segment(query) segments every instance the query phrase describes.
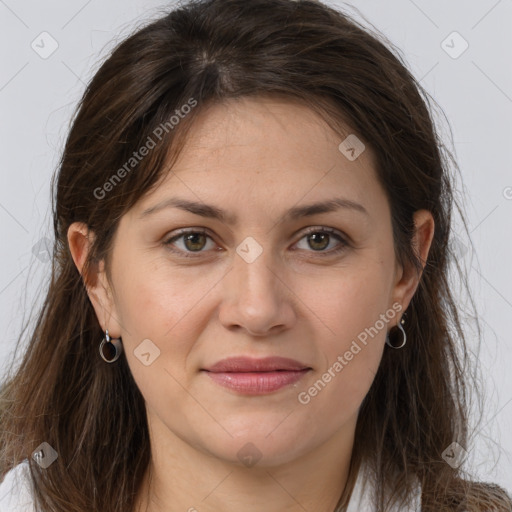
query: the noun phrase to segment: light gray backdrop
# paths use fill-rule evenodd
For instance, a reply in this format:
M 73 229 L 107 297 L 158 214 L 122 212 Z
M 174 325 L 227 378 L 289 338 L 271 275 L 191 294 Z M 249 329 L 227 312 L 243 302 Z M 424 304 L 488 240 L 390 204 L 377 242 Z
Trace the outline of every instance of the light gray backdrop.
M 395 0 L 391 1 L 359 0 L 343 3 L 332 0 L 329 4 L 342 7 L 359 19 L 358 11 L 379 30 L 399 48 L 413 73 L 445 112 L 452 128 L 457 160 L 462 170 L 466 203 L 469 226 L 476 253 L 472 251 L 462 233 L 453 246 L 455 257 L 467 267 L 484 329 L 484 342 L 479 355 L 487 388 L 486 415 L 474 443 L 467 447 L 467 463 L 481 479 L 496 482 L 512 491 L 512 320 L 512 172 L 510 152 L 512 139 L 512 74 L 511 70 L 512 26 L 512 0 Z M 42 2 L 34 0 L 0 0 L 0 110 L 1 114 L 0 263 L 0 329 L 2 333 L 0 357 L 2 372 L 15 343 L 23 316 L 30 312 L 31 301 L 44 287 L 50 269 L 46 238 L 50 232 L 50 176 L 57 165 L 73 109 L 92 74 L 115 40 L 121 40 L 141 20 L 156 16 L 158 9 L 171 4 L 154 0 L 55 0 Z M 471 323 L 468 318 L 468 330 L 471 335 Z M 447 137 L 447 127 L 440 127 Z

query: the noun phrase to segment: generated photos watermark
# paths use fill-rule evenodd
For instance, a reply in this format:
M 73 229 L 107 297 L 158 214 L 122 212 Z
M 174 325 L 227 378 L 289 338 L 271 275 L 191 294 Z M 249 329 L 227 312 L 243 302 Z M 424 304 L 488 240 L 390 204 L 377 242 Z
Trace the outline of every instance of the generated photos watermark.
M 194 98 L 190 98 L 186 104 L 182 105 L 180 109 L 175 109 L 175 115 L 171 116 L 169 120 L 159 125 L 153 130 L 152 135 L 148 136 L 145 143 L 136 151 L 134 151 L 131 157 L 100 187 L 95 188 L 93 192 L 95 199 L 102 200 L 110 192 L 146 157 L 162 140 L 164 133 L 168 133 L 174 129 L 198 103 Z
M 339 374 L 368 343 L 369 336 L 373 339 L 379 332 L 383 330 L 390 321 L 403 309 L 401 304 L 395 302 L 391 308 L 381 315 L 379 319 L 375 322 L 373 326 L 365 328 L 352 342 L 349 349 L 345 351 L 342 355 L 338 355 L 335 362 L 328 368 L 316 382 L 305 391 L 298 393 L 298 402 L 304 405 L 309 403 L 313 397 L 317 396 L 336 375 Z

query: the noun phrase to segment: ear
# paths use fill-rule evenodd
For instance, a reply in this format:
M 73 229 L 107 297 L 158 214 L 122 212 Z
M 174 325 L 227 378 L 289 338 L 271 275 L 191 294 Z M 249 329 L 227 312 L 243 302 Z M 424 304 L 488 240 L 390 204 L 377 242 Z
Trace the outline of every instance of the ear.
M 102 260 L 96 265 L 91 264 L 88 269 L 86 274 L 84 274 L 84 264 L 88 255 L 95 237 L 94 233 L 90 230 L 86 224 L 79 222 L 75 222 L 70 225 L 67 234 L 68 243 L 72 257 L 77 268 L 81 275 L 90 300 L 93 306 L 100 325 L 104 332 L 107 328 L 111 337 L 116 338 L 120 337 L 121 331 L 112 291 L 105 272 L 104 261 Z
M 402 305 L 402 312 L 406 310 L 419 284 L 422 273 L 424 269 L 434 234 L 435 224 L 432 214 L 427 210 L 419 210 L 414 213 L 415 233 L 413 237 L 413 250 L 420 259 L 422 268 L 419 273 L 413 264 L 409 263 L 403 267 L 397 263 L 396 281 L 393 293 L 393 303 L 397 302 Z

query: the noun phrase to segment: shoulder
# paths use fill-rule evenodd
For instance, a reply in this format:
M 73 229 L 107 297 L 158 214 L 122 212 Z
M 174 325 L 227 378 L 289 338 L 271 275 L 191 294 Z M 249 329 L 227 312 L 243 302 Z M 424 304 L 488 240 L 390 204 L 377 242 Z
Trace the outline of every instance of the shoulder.
M 443 493 L 431 489 L 426 498 L 431 505 L 427 509 L 449 511 L 463 510 L 467 512 L 512 512 L 512 498 L 506 490 L 496 484 L 460 479 L 454 479 L 452 483 L 443 489 Z M 358 471 L 356 480 L 345 512 L 357 512 L 374 510 L 375 488 L 375 475 L 370 470 L 369 466 L 363 463 Z M 422 494 L 424 490 L 419 479 L 414 476 L 412 488 L 414 492 L 404 500 L 406 504 L 393 506 L 388 512 L 420 512 L 422 508 Z
M 29 465 L 27 459 L 9 471 L 0 483 L 0 512 L 34 512 L 35 508 L 31 492 Z
M 512 511 L 512 498 L 506 489 L 492 483 L 459 479 L 454 490 L 454 494 L 460 506 L 464 505 L 464 510 L 468 512 L 479 512 L 483 511 L 502 512 L 508 512 Z

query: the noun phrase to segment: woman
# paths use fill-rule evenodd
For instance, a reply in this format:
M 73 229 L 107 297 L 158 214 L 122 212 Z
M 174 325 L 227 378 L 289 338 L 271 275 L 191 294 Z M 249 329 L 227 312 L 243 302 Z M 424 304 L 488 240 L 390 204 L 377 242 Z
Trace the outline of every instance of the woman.
M 0 494 L 9 510 L 84 511 L 120 512 L 201 511 L 510 510 L 511 499 L 498 487 L 469 481 L 460 466 L 469 437 L 464 336 L 448 283 L 448 247 L 453 196 L 447 153 L 439 143 L 423 92 L 400 60 L 384 44 L 341 13 L 318 2 L 281 0 L 204 0 L 183 5 L 129 37 L 109 57 L 88 86 L 71 128 L 55 183 L 54 210 L 55 241 L 51 284 L 24 360 L 2 391 L 1 473 L 6 475 Z

